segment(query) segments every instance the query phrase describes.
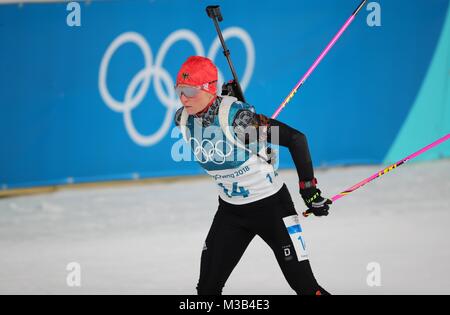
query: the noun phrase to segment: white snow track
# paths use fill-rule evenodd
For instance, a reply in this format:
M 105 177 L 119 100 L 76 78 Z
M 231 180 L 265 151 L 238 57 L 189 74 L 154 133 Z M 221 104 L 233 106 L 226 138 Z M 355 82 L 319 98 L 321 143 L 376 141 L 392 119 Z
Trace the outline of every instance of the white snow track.
M 81 294 L 135 293 L 140 294 L 195 294 L 202 246 L 217 206 L 217 194 L 212 179 L 205 178 L 197 181 L 184 181 L 168 184 L 147 184 L 118 187 L 63 190 L 47 194 L 0 199 L 0 294 Z M 332 205 L 331 216 L 324 218 L 302 218 L 313 270 L 320 284 L 333 294 L 450 294 L 450 159 L 436 162 L 410 163 L 378 179 Z M 268 246 L 256 237 L 232 274 L 224 290 L 224 294 L 294 294 L 286 282 Z M 315 172 L 325 196 L 330 196 L 343 190 L 379 170 L 380 166 L 322 169 Z M 297 191 L 296 171 L 282 171 L 281 175 L 288 185 L 299 213 L 305 209 Z M 70 262 L 78 262 L 81 267 L 81 287 L 67 287 L 66 280 L 68 273 L 66 267 Z M 371 261 L 381 265 L 381 287 L 368 287 L 366 280 L 369 272 L 365 269 Z

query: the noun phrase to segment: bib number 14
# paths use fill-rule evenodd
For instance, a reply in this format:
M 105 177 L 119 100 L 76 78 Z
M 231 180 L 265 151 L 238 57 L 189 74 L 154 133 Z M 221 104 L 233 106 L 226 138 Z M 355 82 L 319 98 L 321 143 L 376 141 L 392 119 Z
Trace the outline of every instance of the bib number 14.
M 248 190 L 241 186 L 238 186 L 238 183 L 236 182 L 233 183 L 231 194 L 230 192 L 231 191 L 227 188 L 221 183 L 217 184 L 224 190 L 224 192 L 229 198 L 236 197 L 242 197 L 247 198 L 249 195 L 250 194 Z

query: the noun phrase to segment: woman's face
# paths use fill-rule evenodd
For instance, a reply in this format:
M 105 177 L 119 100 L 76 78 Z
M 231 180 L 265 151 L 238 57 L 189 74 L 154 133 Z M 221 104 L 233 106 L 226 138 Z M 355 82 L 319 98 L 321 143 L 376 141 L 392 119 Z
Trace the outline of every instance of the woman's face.
M 184 93 L 181 93 L 180 99 L 184 107 L 189 115 L 194 115 L 204 110 L 214 97 L 215 96 L 203 90 L 199 89 L 197 94 L 196 95 L 191 97 L 187 97 Z M 179 87 L 183 87 L 186 85 L 179 85 Z

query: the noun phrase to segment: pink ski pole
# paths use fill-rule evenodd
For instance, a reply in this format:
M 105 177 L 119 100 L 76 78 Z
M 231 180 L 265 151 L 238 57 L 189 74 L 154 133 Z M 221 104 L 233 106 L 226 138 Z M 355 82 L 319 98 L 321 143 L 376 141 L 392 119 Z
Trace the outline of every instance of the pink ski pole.
M 391 165 L 367 178 L 351 187 L 340 193 L 332 197 L 331 199 L 333 202 L 343 197 L 360 188 L 370 182 L 378 178 L 410 160 L 433 148 L 438 145 L 450 139 L 450 134 L 447 135 L 439 139 L 425 147 L 414 153 Z M 305 211 L 302 215 L 306 217 L 311 214 Z
M 270 118 L 275 119 L 279 115 L 282 110 L 287 104 L 294 96 L 298 90 L 304 83 L 318 65 L 333 46 L 352 22 L 356 16 L 368 0 L 363 0 L 342 27 L 339 31 L 333 38 L 308 70 L 294 88 L 285 99 L 276 111 Z

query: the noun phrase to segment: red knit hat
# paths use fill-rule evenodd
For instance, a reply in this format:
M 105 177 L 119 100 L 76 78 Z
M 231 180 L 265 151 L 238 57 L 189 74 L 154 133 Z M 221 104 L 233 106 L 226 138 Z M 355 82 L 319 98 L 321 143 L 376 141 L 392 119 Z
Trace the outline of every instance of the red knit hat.
M 186 85 L 195 86 L 201 86 L 202 90 L 214 95 L 217 93 L 217 88 L 218 72 L 216 67 L 211 60 L 205 57 L 199 56 L 191 56 L 184 62 L 177 76 L 176 85 L 182 84 Z

